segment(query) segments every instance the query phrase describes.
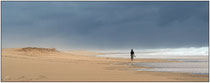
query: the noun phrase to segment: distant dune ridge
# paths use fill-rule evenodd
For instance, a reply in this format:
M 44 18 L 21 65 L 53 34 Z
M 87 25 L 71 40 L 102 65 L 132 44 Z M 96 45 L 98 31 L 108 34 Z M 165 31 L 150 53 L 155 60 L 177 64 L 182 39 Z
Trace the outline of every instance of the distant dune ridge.
M 23 48 L 17 50 L 25 53 L 28 54 L 32 54 L 35 55 L 33 54 L 38 55 L 47 55 L 57 53 L 59 53 L 59 51 L 54 48 L 47 48 L 33 47 L 27 47 Z
M 26 48 L 21 48 L 20 52 L 21 51 L 27 52 L 34 51 L 47 52 L 59 52 L 54 48 L 45 48 L 31 47 L 24 47 Z

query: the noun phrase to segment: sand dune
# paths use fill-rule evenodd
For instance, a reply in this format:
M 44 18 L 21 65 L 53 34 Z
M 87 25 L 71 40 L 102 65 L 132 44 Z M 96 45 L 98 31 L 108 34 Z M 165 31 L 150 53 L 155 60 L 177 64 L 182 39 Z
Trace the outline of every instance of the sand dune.
M 29 47 L 25 48 L 10 48 L 2 49 L 2 81 L 208 81 L 208 75 L 200 75 L 180 73 L 158 72 L 135 71 L 133 71 L 134 69 L 139 68 L 149 68 L 147 67 L 141 67 L 137 66 L 127 65 L 126 64 L 132 63 L 129 59 L 107 58 L 91 56 L 83 56 L 86 55 L 91 55 L 104 54 L 102 53 L 93 52 L 87 51 L 67 51 L 69 52 L 57 51 L 56 49 L 48 48 L 36 48 Z M 133 61 L 136 62 L 176 62 L 178 61 L 173 61 L 157 59 L 140 59 Z
M 54 48 L 45 48 L 31 47 L 24 47 L 26 48 L 22 48 L 18 51 L 31 52 L 40 52 L 44 53 L 55 52 L 59 52 Z

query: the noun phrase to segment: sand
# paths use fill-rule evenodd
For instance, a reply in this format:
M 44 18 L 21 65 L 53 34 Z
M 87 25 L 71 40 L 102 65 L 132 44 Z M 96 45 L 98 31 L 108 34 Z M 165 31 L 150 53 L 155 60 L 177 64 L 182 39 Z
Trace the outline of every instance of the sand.
M 160 72 L 138 71 L 133 71 L 137 68 L 149 68 L 147 67 L 143 67 L 127 65 L 125 64 L 132 63 L 130 59 L 110 58 L 97 57 L 93 56 L 87 56 L 89 55 L 93 55 L 104 54 L 102 53 L 87 51 L 80 51 L 82 50 L 64 52 L 60 51 L 51 52 L 35 50 L 36 51 L 20 51 L 23 49 L 19 48 L 3 48 L 2 51 L 2 81 L 58 81 L 112 81 L 147 81 L 151 82 L 158 81 L 194 81 L 208 81 L 208 75 L 189 74 L 185 73 Z M 169 62 L 178 63 L 178 61 L 173 61 L 161 59 L 138 59 L 133 62 Z

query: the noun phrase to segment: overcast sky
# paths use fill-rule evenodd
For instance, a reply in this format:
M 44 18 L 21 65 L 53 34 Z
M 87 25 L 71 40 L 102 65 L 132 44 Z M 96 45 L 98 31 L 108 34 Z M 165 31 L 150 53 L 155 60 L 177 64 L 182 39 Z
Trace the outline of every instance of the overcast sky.
M 30 46 L 47 47 L 52 47 L 62 49 L 126 49 L 135 48 L 133 49 L 142 48 L 169 48 L 192 47 L 199 47 L 208 46 L 208 1 L 204 2 L 2 2 L 2 44 L 3 48 L 13 48 Z

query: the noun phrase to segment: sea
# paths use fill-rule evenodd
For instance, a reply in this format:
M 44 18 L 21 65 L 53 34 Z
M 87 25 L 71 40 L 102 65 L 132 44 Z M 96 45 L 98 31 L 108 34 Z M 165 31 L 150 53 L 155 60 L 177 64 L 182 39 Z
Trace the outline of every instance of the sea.
M 177 61 L 179 62 L 169 62 L 147 63 L 148 62 L 140 63 L 136 62 L 128 64 L 128 65 L 143 66 L 151 67 L 152 68 L 148 68 L 142 69 L 144 68 L 138 69 L 135 70 L 138 71 L 144 71 L 163 72 L 171 72 L 188 73 L 195 74 L 208 75 L 209 73 L 209 54 L 208 47 L 190 47 L 188 48 L 172 48 L 154 49 L 134 49 L 135 55 L 136 57 L 134 58 L 139 59 L 165 59 L 170 60 Z M 96 55 L 96 57 L 102 57 L 121 58 L 130 58 L 130 49 L 126 50 L 114 50 L 100 51 L 106 54 L 103 55 Z

